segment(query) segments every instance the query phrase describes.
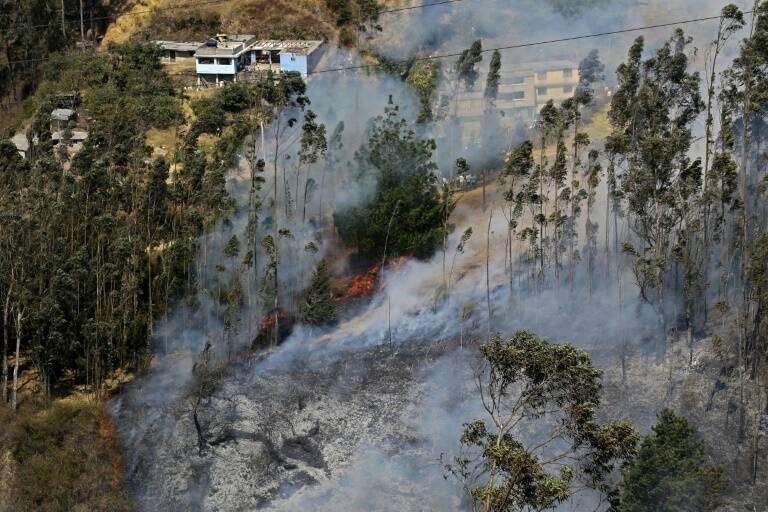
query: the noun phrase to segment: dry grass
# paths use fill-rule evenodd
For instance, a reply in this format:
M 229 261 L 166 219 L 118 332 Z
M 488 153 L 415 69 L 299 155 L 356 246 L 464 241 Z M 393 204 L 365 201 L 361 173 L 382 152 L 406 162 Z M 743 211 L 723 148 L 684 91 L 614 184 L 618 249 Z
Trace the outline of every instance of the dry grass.
M 198 10 L 205 13 L 215 12 L 219 14 L 221 19 L 221 31 L 228 33 L 252 33 L 262 37 L 306 38 L 317 37 L 331 39 L 335 36 L 335 28 L 322 0 L 296 0 L 291 2 L 284 0 L 231 0 L 218 4 L 205 5 Z M 121 16 L 109 27 L 103 42 L 123 42 L 142 32 L 151 38 L 170 38 L 174 36 L 162 22 L 195 11 L 191 8 L 172 10 L 166 9 L 180 3 L 176 0 L 137 0 L 126 4 L 123 10 L 126 15 Z M 139 14 L 129 14 L 136 11 L 149 11 L 156 8 L 164 10 Z M 187 39 L 190 33 L 177 34 L 182 39 Z M 195 34 L 199 38 L 210 34 Z
M 8 485 L 0 489 L 0 502 L 10 510 L 70 511 L 108 510 L 117 512 L 132 510 L 131 505 L 121 485 L 120 471 L 122 462 L 115 437 L 114 429 L 104 409 L 103 403 L 83 395 L 75 395 L 41 408 L 26 406 L 15 413 L 0 405 L 0 443 L 4 448 L 0 456 L 3 466 L 0 471 Z

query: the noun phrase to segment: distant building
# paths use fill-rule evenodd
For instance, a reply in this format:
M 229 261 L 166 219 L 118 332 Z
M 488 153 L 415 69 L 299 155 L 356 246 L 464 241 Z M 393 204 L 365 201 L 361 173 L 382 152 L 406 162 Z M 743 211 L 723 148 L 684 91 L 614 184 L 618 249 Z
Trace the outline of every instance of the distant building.
M 51 123 L 50 127 L 51 131 L 60 131 L 66 128 L 75 115 L 75 111 L 73 109 L 65 108 L 55 108 L 51 113 Z
M 496 109 L 509 114 L 522 114 L 532 119 L 547 101 L 552 100 L 558 103 L 573 96 L 574 91 L 579 82 L 578 65 L 574 62 L 562 60 L 560 61 L 546 61 L 535 63 L 514 64 L 508 67 L 502 66 L 500 72 L 499 89 L 495 104 Z M 484 94 L 485 78 L 488 72 L 487 68 L 480 72 L 475 91 L 459 94 L 458 115 L 465 118 L 479 117 L 483 115 L 486 105 Z
M 200 42 L 184 42 L 162 41 L 152 41 L 161 48 L 163 52 L 161 59 L 163 62 L 194 61 L 196 51 L 200 46 Z
M 497 97 L 494 104 L 494 114 L 498 115 L 501 128 L 512 128 L 514 124 L 522 121 L 533 122 L 540 109 L 550 100 L 559 103 L 572 96 L 579 82 L 578 64 L 564 60 L 554 60 L 531 63 L 502 64 Z M 477 142 L 487 114 L 487 102 L 484 96 L 485 80 L 489 71 L 486 63 L 481 69 L 473 91 L 459 93 L 456 105 L 447 107 L 448 115 L 452 114 L 454 107 L 462 125 L 462 146 Z

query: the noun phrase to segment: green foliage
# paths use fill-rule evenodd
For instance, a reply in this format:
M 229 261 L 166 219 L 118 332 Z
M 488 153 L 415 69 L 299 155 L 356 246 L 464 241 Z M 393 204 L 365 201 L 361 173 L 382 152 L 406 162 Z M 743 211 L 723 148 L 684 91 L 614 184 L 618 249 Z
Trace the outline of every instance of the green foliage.
M 482 61 L 482 45 L 481 40 L 475 40 L 468 49 L 463 50 L 456 63 L 455 68 L 458 80 L 462 82 L 466 90 L 471 90 L 479 74 L 475 67 L 478 63 Z
M 374 259 L 381 258 L 386 243 L 388 257 L 409 254 L 422 258 L 429 257 L 442 242 L 445 228 L 443 224 L 443 209 L 437 187 L 436 165 L 431 158 L 435 145 L 433 140 L 420 139 L 413 132 L 405 129 L 405 120 L 400 117 L 397 106 L 386 107 L 384 116 L 376 118 L 372 125 L 368 143 L 358 150 L 355 157 L 357 181 L 363 186 L 376 189 L 372 196 L 359 205 L 334 213 L 334 220 L 340 236 L 345 243 Z M 395 210 L 398 206 L 395 222 L 390 222 Z
M 213 222 L 230 205 L 224 187 L 224 173 L 237 147 L 227 137 L 243 138 L 243 124 L 234 119 L 216 149 L 216 160 L 210 161 L 191 142 L 182 155 L 183 171 L 172 176 L 168 162 L 162 157 L 152 161 L 144 139 L 147 128 L 172 126 L 182 121 L 180 106 L 171 82 L 159 62 L 159 49 L 152 45 L 112 46 L 106 53 L 80 52 L 56 57 L 47 70 L 39 94 L 41 102 L 29 135 L 38 135 L 41 141 L 32 147 L 30 158 L 22 161 L 6 142 L 0 142 L 4 171 L 0 177 L 0 218 L 8 220 L 0 234 L 0 289 L 7 290 L 13 280 L 12 309 L 24 312 L 20 344 L 37 368 L 45 390 L 49 392 L 65 373 L 76 384 L 87 382 L 98 386 L 104 376 L 117 367 L 141 364 L 151 347 L 150 324 L 182 295 L 193 282 L 194 241 L 206 222 Z M 46 135 L 53 103 L 50 92 L 78 89 L 90 114 L 88 138 L 64 172 Z M 8 328 L 12 341 L 17 336 L 15 325 Z
M 353 27 L 345 26 L 339 30 L 338 43 L 339 47 L 348 48 L 354 47 L 357 43 L 357 36 L 356 32 Z
M 326 8 L 332 13 L 336 20 L 337 26 L 349 29 L 350 31 L 354 28 L 365 31 L 370 29 L 381 30 L 378 20 L 381 6 L 376 0 L 325 0 Z M 341 46 L 348 46 L 347 44 L 343 44 L 340 39 Z
M 598 423 L 596 416 L 600 401 L 601 373 L 592 363 L 587 352 L 567 344 L 551 344 L 526 331 L 519 331 L 506 343 L 497 336 L 481 346 L 485 364 L 478 376 L 483 404 L 490 417 L 466 423 L 461 440 L 464 453 L 447 468 L 466 485 L 475 504 L 488 511 L 549 510 L 570 498 L 580 485 L 595 488 L 613 499 L 616 493 L 607 479 L 616 466 L 634 455 L 637 435 L 631 425 L 625 422 Z M 536 443 L 527 442 L 528 432 L 538 432 Z
M 415 61 L 409 70 L 406 81 L 415 90 L 420 102 L 420 111 L 417 119 L 417 123 L 422 123 L 430 121 L 433 115 L 432 110 L 432 105 L 437 85 L 437 63 L 432 60 L 421 60 Z
M 321 260 L 312 274 L 308 288 L 303 293 L 300 305 L 300 318 L 305 324 L 317 326 L 329 324 L 335 322 L 336 318 L 336 304 L 333 297 L 330 282 L 330 274 L 325 260 Z
M 485 99 L 492 103 L 495 101 L 498 94 L 498 90 L 500 77 L 501 59 L 501 55 L 498 50 L 494 50 L 489 67 L 484 94 Z
M 721 467 L 708 465 L 703 441 L 697 437 L 694 427 L 684 418 L 676 415 L 667 408 L 659 413 L 657 422 L 650 434 L 643 439 L 636 459 L 623 470 L 624 481 L 622 485 L 619 512 L 710 512 L 716 510 L 722 502 L 721 497 L 725 487 L 725 481 Z

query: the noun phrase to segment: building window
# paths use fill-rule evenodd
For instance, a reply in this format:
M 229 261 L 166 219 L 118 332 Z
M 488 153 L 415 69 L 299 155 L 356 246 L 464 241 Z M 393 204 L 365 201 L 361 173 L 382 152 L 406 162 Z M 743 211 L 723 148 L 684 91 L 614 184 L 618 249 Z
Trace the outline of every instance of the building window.
M 571 69 L 564 69 L 563 72 L 563 77 L 566 78 L 571 78 L 573 74 L 573 70 Z
M 513 76 L 510 81 L 511 84 L 523 84 L 525 80 L 523 76 Z
M 520 100 L 525 98 L 525 92 L 523 91 L 515 91 L 511 93 L 511 99 L 514 100 Z
M 567 85 L 563 87 L 563 92 L 566 93 L 572 93 L 573 91 L 573 86 L 569 85 Z
M 548 90 L 547 87 L 537 87 L 537 95 L 542 96 L 544 96 L 548 94 Z
M 546 80 L 547 78 L 547 71 L 537 72 L 537 79 L 542 80 Z
M 230 65 L 231 61 L 231 59 L 229 58 L 218 58 L 218 64 L 221 65 Z
M 198 58 L 198 64 L 209 65 L 214 64 L 214 59 L 212 58 L 207 58 L 202 57 Z

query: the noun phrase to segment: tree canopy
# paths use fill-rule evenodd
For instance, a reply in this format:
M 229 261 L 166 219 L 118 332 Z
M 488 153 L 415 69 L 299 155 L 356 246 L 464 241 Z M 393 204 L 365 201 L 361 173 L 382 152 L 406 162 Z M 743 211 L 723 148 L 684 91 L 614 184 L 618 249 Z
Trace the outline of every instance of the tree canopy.
M 367 143 L 355 153 L 356 183 L 361 187 L 371 189 L 369 197 L 360 204 L 335 213 L 334 219 L 340 236 L 345 243 L 374 259 L 381 258 L 386 247 L 386 257 L 410 254 L 422 258 L 430 256 L 441 243 L 444 233 L 442 200 L 437 187 L 436 166 L 431 157 L 436 145 L 433 140 L 420 138 L 411 130 L 407 129 L 405 120 L 400 116 L 398 107 L 390 104 L 383 115 L 374 120 Z

